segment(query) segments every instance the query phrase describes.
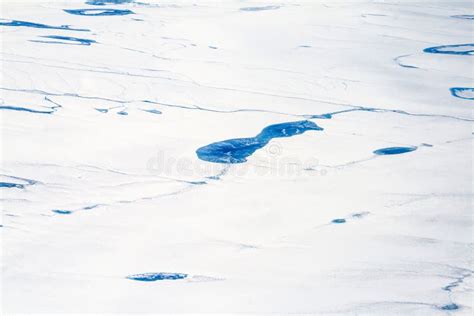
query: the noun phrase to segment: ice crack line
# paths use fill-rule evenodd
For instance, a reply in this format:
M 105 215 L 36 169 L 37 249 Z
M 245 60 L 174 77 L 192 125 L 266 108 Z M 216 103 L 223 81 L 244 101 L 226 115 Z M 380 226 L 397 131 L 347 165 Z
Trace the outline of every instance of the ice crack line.
M 324 114 L 297 114 L 257 109 L 241 109 L 225 110 L 213 109 L 195 105 L 185 105 L 166 103 L 158 101 L 144 100 L 121 100 L 96 96 L 86 96 L 75 93 L 56 93 L 35 89 L 17 89 L 2 87 L 0 87 L 0 90 L 21 92 L 25 93 L 38 94 L 47 96 L 72 97 L 84 99 L 106 101 L 123 104 L 138 103 L 147 103 L 176 108 L 191 110 L 197 110 L 218 113 L 256 112 L 277 114 L 298 117 L 302 117 L 308 119 L 330 119 L 335 115 L 344 113 L 361 111 L 364 112 L 387 113 L 394 113 L 403 115 L 425 117 L 430 117 L 445 118 L 471 122 L 473 123 L 474 119 L 440 114 L 412 113 L 403 110 L 393 109 L 389 109 L 343 104 L 333 103 L 337 105 L 349 107 L 349 109 L 326 113 Z M 329 102 L 320 101 L 324 104 Z

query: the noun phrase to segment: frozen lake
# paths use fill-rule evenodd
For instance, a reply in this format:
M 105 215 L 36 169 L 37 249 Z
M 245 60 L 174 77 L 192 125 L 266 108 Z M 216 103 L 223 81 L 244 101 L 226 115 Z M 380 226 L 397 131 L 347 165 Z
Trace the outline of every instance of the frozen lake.
M 151 313 L 363 315 L 471 315 L 473 298 L 473 237 L 472 220 L 473 176 L 474 14 L 472 2 L 428 1 L 189 1 L 119 0 L 45 1 L 2 1 L 0 20 L 1 48 L 0 114 L 2 119 L 2 158 L 0 188 L 2 203 L 2 314 L 130 314 Z

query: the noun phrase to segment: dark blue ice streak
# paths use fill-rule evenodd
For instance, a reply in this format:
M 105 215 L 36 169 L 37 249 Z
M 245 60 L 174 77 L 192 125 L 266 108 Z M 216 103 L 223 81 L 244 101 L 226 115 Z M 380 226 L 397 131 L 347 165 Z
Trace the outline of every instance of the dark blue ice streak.
M 0 188 L 16 188 L 23 189 L 27 186 L 32 185 L 34 185 L 38 183 L 38 181 L 33 180 L 24 178 L 6 175 L 1 174 L 3 175 L 0 176 L 14 180 L 17 180 L 25 182 L 26 183 L 8 182 L 0 182 Z
M 35 28 L 50 29 L 64 30 L 75 31 L 83 31 L 88 32 L 91 30 L 87 29 L 80 29 L 72 28 L 68 25 L 54 26 L 38 23 L 24 21 L 14 20 L 8 20 L 8 22 L 2 21 L 0 18 L 0 26 L 6 26 L 21 27 L 19 26 Z
M 26 183 L 6 182 L 0 182 L 0 187 L 11 188 L 20 188 L 22 189 L 26 187 L 27 186 L 34 185 L 40 183 L 39 181 L 24 178 L 13 176 L 2 174 L 0 176 L 15 180 L 21 181 Z
M 255 7 L 244 7 L 239 9 L 242 11 L 260 11 L 271 10 L 275 10 L 280 8 L 280 6 L 273 6 L 269 5 L 271 6 Z
M 177 280 L 186 278 L 189 275 L 182 273 L 177 273 L 157 272 L 155 273 L 153 272 L 149 273 L 145 273 L 132 275 L 127 276 L 126 278 L 131 280 L 140 281 L 151 282 L 161 280 Z
M 87 206 L 77 209 L 68 209 L 70 210 L 64 209 L 56 209 L 50 210 L 54 213 L 64 215 L 69 215 L 79 211 L 89 210 L 94 209 L 101 206 L 103 206 L 106 204 L 94 204 L 92 205 Z
M 143 111 L 154 114 L 161 114 L 163 113 L 159 110 L 155 109 L 144 109 L 141 111 Z
M 405 57 L 409 57 L 412 55 L 402 55 L 393 59 L 398 65 L 404 68 L 417 69 L 419 68 L 415 66 L 402 63 L 400 59 Z
M 470 100 L 474 100 L 474 88 L 468 87 L 454 87 L 450 88 L 451 95 L 458 98 Z
M 449 304 L 448 304 L 441 307 L 441 310 L 458 310 L 459 308 L 460 307 L 456 304 L 453 303 Z
M 0 188 L 18 188 L 23 189 L 24 187 L 24 185 L 16 183 L 4 182 L 0 182 Z
M 107 16 L 124 15 L 133 14 L 135 13 L 130 10 L 126 9 L 115 9 L 106 8 L 102 9 L 64 9 L 64 11 L 70 14 L 76 15 L 89 16 Z
M 474 15 L 454 15 L 450 17 L 460 19 L 474 20 Z
M 42 111 L 43 110 L 36 110 L 28 108 L 13 106 L 0 106 L 0 110 L 4 110 L 21 111 L 33 113 L 42 114 L 51 114 L 55 112 L 55 110 L 54 109 Z
M 72 214 L 72 211 L 68 210 L 64 210 L 54 209 L 56 210 L 53 210 L 51 211 L 57 214 L 66 215 Z
M 302 134 L 308 130 L 322 131 L 320 130 L 324 130 L 313 122 L 305 120 L 306 121 L 301 121 L 276 124 L 268 126 L 261 131 L 257 136 L 249 138 L 242 138 L 225 140 L 207 145 L 196 150 L 196 153 L 199 159 L 210 162 L 219 163 L 242 163 L 247 161 L 246 158 L 252 155 L 257 150 L 265 146 L 274 138 L 289 137 Z
M 407 153 L 415 150 L 418 148 L 413 146 L 414 147 L 394 147 L 382 148 L 374 151 L 373 153 L 377 155 L 393 155 Z
M 108 4 L 120 4 L 131 3 L 135 0 L 90 0 L 85 3 L 87 4 L 100 6 Z
M 355 219 L 360 219 L 364 217 L 370 213 L 368 212 L 363 212 L 359 213 L 352 213 L 350 217 L 342 218 L 337 218 L 332 220 L 331 223 L 334 224 L 343 224 L 348 222 L 348 220 Z
M 76 43 L 72 45 L 85 45 L 89 46 L 93 43 L 98 43 L 94 40 L 90 39 L 79 38 L 66 36 L 52 35 L 48 35 L 46 36 L 41 36 L 39 37 L 45 38 L 59 40 L 68 41 L 74 43 Z M 60 42 L 54 41 L 37 41 L 35 42 L 50 43 L 67 44 L 71 44 L 71 43 Z
M 474 52 L 474 44 L 470 43 L 466 44 L 462 44 L 446 45 L 433 47 L 425 48 L 423 51 L 426 53 L 440 54 L 461 55 L 472 55 Z M 455 48 L 460 48 L 463 50 L 452 50 Z

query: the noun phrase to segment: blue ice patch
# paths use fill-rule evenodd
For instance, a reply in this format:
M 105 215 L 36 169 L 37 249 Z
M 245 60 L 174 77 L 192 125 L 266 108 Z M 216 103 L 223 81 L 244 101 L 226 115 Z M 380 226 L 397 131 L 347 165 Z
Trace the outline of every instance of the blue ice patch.
M 154 114 L 162 114 L 162 112 L 158 110 L 154 109 L 144 109 L 143 111 Z
M 417 149 L 417 147 L 390 147 L 386 148 L 383 148 L 373 151 L 374 154 L 379 155 L 393 155 L 407 153 L 413 151 Z
M 271 125 L 263 129 L 256 137 L 246 138 L 231 139 L 213 143 L 200 148 L 195 151 L 199 159 L 210 162 L 217 163 L 242 163 L 247 161 L 246 158 L 252 155 L 256 150 L 260 149 L 269 143 L 274 138 L 289 137 L 301 134 L 309 130 L 321 131 L 324 130 L 313 122 L 305 120 L 306 121 L 301 121 L 277 124 Z
M 460 307 L 456 304 L 452 303 L 453 304 L 448 304 L 441 307 L 442 310 L 458 310 L 459 308 Z
M 56 209 L 51 211 L 58 214 L 65 215 L 72 214 L 72 211 L 68 210 L 62 210 Z
M 16 183 L 2 182 L 0 182 L 0 188 L 19 188 L 23 189 L 24 187 L 24 185 Z
M 150 282 L 162 280 L 174 280 L 183 279 L 187 277 L 189 275 L 182 273 L 170 273 L 161 272 L 157 273 L 146 273 L 131 275 L 126 277 L 127 279 L 139 281 Z

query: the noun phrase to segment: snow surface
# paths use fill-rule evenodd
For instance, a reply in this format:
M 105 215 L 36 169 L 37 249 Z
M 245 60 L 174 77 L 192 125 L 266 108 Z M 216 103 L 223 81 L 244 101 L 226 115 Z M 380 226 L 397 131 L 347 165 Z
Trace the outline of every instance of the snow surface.
M 32 313 L 50 314 L 120 313 L 218 313 L 344 315 L 471 315 L 473 296 L 472 209 L 473 9 L 471 1 L 205 1 L 95 0 L 51 2 L 6 0 L 1 3 L 1 79 L 2 159 L 0 185 L 2 204 L 2 310 L 5 315 Z M 206 150 L 207 160 L 198 159 L 198 148 Z M 301 124 L 322 129 L 299 129 Z M 231 159 L 236 152 L 245 158 Z

